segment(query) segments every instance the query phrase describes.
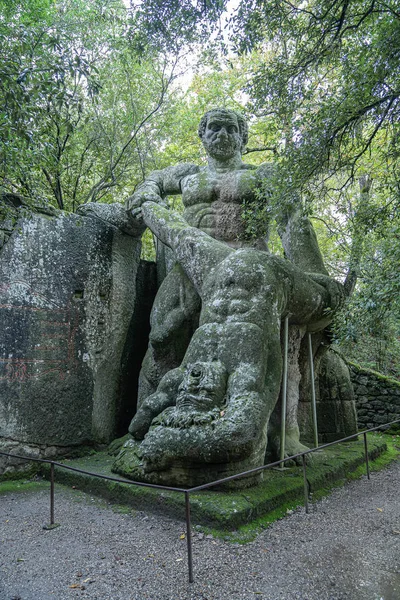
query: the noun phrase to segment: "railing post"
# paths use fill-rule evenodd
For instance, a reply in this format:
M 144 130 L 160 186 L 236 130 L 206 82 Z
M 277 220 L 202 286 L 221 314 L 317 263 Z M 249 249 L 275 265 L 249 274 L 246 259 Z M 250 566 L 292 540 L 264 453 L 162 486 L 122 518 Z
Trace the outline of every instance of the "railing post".
M 287 394 L 288 361 L 288 322 L 289 318 L 286 316 L 284 323 L 284 339 L 283 362 L 282 396 L 281 417 L 280 451 L 280 460 L 283 461 L 285 457 L 285 452 L 286 420 Z M 286 464 L 282 461 L 278 468 L 284 469 Z
M 309 514 L 308 493 L 308 486 L 306 470 L 306 459 L 304 454 L 302 455 L 303 473 L 304 489 L 305 509 L 306 514 Z
M 51 462 L 50 467 L 50 526 L 53 526 L 55 521 L 54 520 L 54 464 L 55 463 Z
M 312 340 L 311 333 L 308 333 L 308 340 L 309 360 L 310 370 L 311 392 L 312 416 L 313 421 L 314 443 L 315 448 L 318 448 L 318 428 L 317 419 L 316 402 L 315 385 L 314 366 L 313 359 Z
M 367 478 L 370 479 L 369 459 L 368 453 L 368 449 L 367 436 L 365 432 L 364 433 L 363 435 L 364 439 L 364 444 L 365 458 L 366 468 Z
M 189 579 L 189 583 L 193 583 L 194 579 L 193 574 L 192 546 L 191 524 L 190 511 L 190 503 L 189 492 L 186 491 L 185 494 L 186 518 L 186 531 L 187 545 L 188 559 Z
M 55 475 L 54 468 L 55 466 L 53 462 L 50 462 L 50 523 L 43 526 L 44 529 L 49 530 L 56 528 L 60 525 L 55 523 L 54 514 L 54 509 L 55 501 L 54 503 L 55 491 Z

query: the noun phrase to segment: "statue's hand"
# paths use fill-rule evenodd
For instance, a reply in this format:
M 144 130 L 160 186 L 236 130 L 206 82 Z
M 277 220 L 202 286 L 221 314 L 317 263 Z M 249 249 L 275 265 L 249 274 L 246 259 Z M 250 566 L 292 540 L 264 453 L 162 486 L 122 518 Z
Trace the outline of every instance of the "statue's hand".
M 331 310 L 336 310 L 342 305 L 344 297 L 344 289 L 342 284 L 334 279 L 326 275 L 317 273 L 309 273 L 310 278 L 320 285 L 325 288 L 329 295 L 329 306 Z
M 148 472 L 165 470 L 169 468 L 173 463 L 175 455 L 179 452 L 177 446 L 179 435 L 179 430 L 173 430 L 160 426 L 149 432 L 141 443 L 141 448 L 144 470 Z
M 137 192 L 131 196 L 126 200 L 126 207 L 129 214 L 139 223 L 145 228 L 142 206 L 145 202 L 152 202 L 163 205 L 165 204 L 160 196 L 154 193 Z
M 163 204 L 162 197 L 154 193 L 144 192 L 136 192 L 126 200 L 126 207 L 128 211 L 135 211 L 138 209 L 140 209 L 143 204 L 148 201 L 157 203 L 158 204 Z
M 133 418 L 130 424 L 129 428 L 129 432 L 134 438 L 138 440 L 142 440 L 148 431 L 150 427 L 154 415 L 153 411 L 149 408 L 144 406 L 144 407 L 139 408 L 136 414 Z

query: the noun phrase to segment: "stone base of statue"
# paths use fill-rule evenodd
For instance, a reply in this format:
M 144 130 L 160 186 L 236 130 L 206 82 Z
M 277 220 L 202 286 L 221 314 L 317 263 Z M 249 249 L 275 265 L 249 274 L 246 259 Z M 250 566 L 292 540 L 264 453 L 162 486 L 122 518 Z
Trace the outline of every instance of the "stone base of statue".
M 264 450 L 248 459 L 229 463 L 201 463 L 184 459 L 175 461 L 173 465 L 163 470 L 146 470 L 141 451 L 141 443 L 132 438 L 128 440 L 120 451 L 113 464 L 112 471 L 129 479 L 136 481 L 160 485 L 185 488 L 193 487 L 235 475 L 257 467 L 264 463 Z M 213 489 L 223 488 L 228 489 L 240 489 L 259 484 L 263 479 L 263 470 L 222 484 Z

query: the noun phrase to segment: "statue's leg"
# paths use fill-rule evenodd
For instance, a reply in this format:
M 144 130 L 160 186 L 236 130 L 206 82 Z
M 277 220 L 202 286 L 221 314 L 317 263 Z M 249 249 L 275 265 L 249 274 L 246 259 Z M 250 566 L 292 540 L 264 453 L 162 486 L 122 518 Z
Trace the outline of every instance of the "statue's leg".
M 178 263 L 166 277 L 159 288 L 151 313 L 151 327 L 148 350 L 144 359 L 139 379 L 138 406 L 148 397 L 155 392 L 160 381 L 164 374 L 180 365 L 193 334 L 197 327 L 201 305 L 200 299 L 192 284 Z
M 307 330 L 320 331 L 329 323 L 335 310 L 340 302 L 341 293 L 341 285 L 327 276 L 304 273 L 294 265 L 286 264 L 285 268 L 289 270 L 291 283 L 287 290 L 287 297 L 286 310 L 289 315 L 289 342 L 286 422 L 285 457 L 306 451 L 307 447 L 300 443 L 300 429 L 298 423 L 299 395 L 300 378 L 309 376 L 304 370 L 305 366 L 302 360 L 302 370 L 300 370 L 300 349 Z M 281 403 L 279 401 L 270 422 L 270 449 L 274 458 L 278 458 L 280 454 L 281 439 Z M 305 365 L 309 368 L 308 359 Z
M 290 325 L 288 335 L 287 379 L 286 409 L 285 436 L 285 457 L 294 455 L 303 452 L 309 448 L 300 442 L 300 431 L 298 423 L 299 391 L 299 386 L 302 375 L 299 365 L 299 354 L 302 340 L 304 337 L 306 328 L 298 325 Z M 282 387 L 280 396 L 270 420 L 269 435 L 269 450 L 272 460 L 280 459 L 281 451 L 282 417 Z M 281 337 L 282 339 L 284 329 L 282 325 Z M 281 342 L 282 349 L 284 349 L 283 338 Z M 301 458 L 295 462 L 301 463 Z

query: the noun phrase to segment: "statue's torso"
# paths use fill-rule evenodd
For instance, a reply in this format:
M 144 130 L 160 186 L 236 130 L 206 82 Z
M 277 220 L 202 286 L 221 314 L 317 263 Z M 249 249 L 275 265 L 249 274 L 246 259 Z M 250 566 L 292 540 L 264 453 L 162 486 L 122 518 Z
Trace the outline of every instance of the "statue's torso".
M 242 214 L 244 201 L 253 199 L 259 180 L 256 169 L 243 169 L 221 173 L 217 173 L 205 168 L 196 173 L 185 177 L 181 182 L 182 200 L 185 207 L 184 216 L 189 224 L 204 231 L 214 238 L 236 245 L 245 239 L 245 230 Z

